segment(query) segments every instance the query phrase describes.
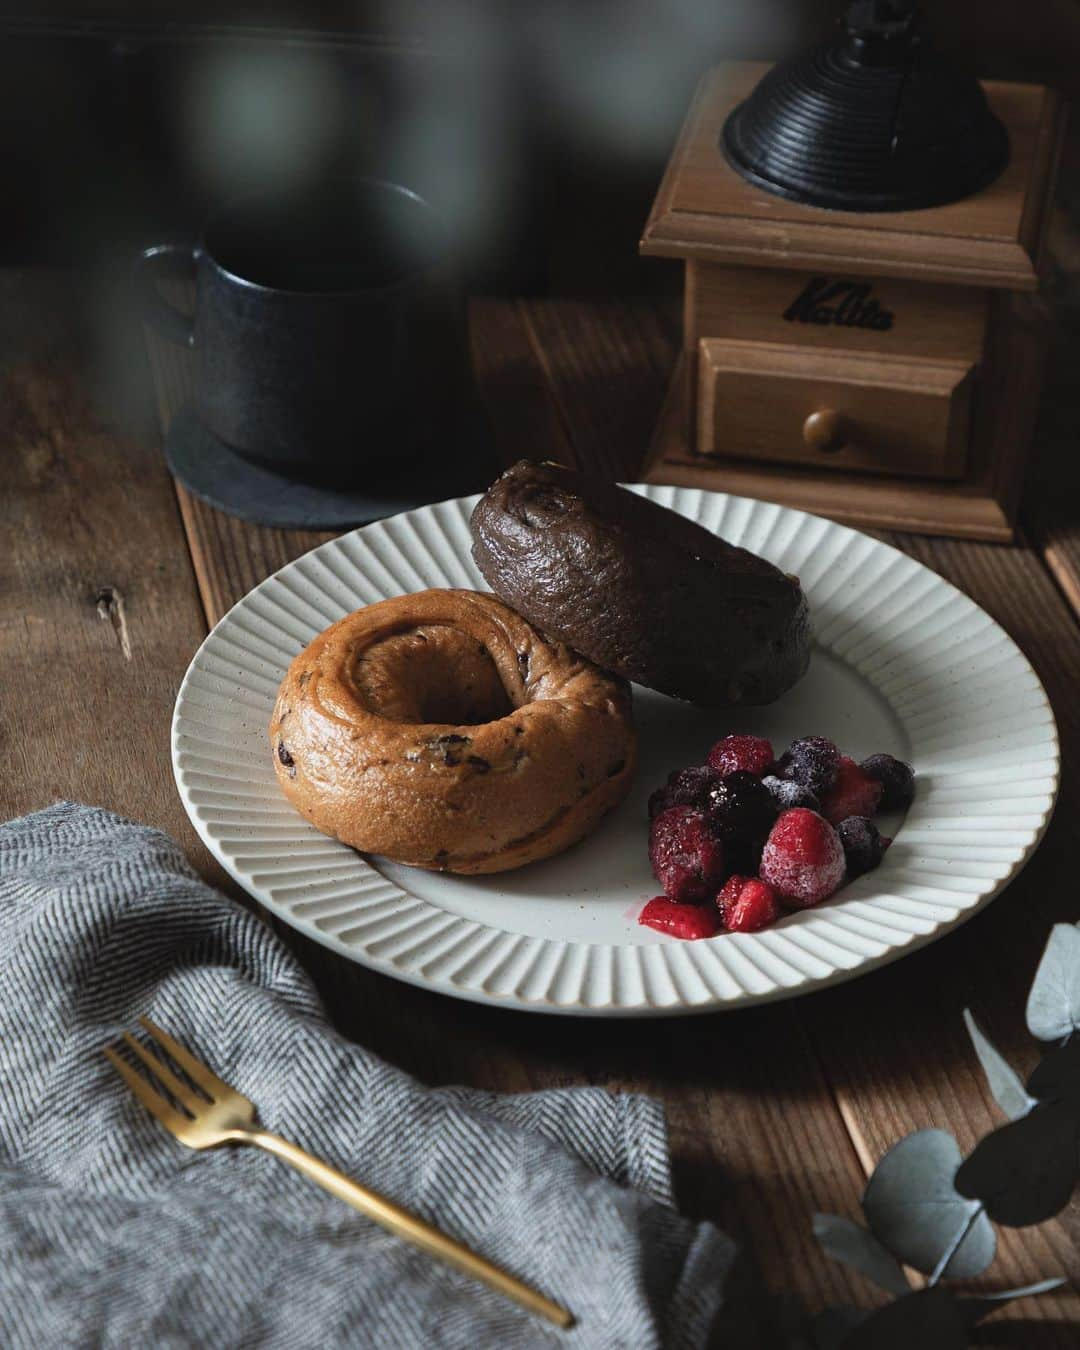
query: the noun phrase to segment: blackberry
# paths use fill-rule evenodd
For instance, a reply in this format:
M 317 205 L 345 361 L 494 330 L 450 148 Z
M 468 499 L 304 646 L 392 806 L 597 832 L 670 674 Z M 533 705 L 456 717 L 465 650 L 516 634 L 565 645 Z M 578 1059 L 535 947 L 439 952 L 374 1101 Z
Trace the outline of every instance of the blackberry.
M 872 821 L 864 816 L 849 816 L 836 827 L 845 856 L 847 879 L 852 879 L 878 867 L 891 841 L 881 835 Z
M 778 810 L 784 810 L 801 807 L 820 812 L 819 799 L 810 789 L 792 779 L 781 778 L 775 775 L 767 775 L 761 780 L 763 785 L 771 795 Z
M 799 783 L 810 790 L 820 798 L 831 788 L 835 780 L 840 759 L 839 749 L 830 739 L 818 736 L 809 736 L 798 739 L 792 743 L 779 762 L 780 775 Z
M 728 852 L 730 865 L 751 875 L 755 873 L 765 841 L 777 817 L 777 808 L 770 793 L 754 775 L 745 771 L 737 771 L 724 777 L 712 795 L 712 805 L 708 815 L 711 826 L 723 841 Z
M 914 772 L 910 765 L 884 753 L 877 753 L 865 759 L 860 766 L 864 773 L 881 783 L 883 790 L 879 809 L 886 810 L 902 808 L 910 804 L 914 796 Z
M 648 807 L 650 820 L 654 819 L 660 812 L 674 806 L 690 806 L 700 810 L 708 810 L 712 805 L 712 795 L 717 789 L 721 781 L 721 775 L 707 765 L 700 765 L 673 770 L 669 775 L 667 784 L 651 793 Z

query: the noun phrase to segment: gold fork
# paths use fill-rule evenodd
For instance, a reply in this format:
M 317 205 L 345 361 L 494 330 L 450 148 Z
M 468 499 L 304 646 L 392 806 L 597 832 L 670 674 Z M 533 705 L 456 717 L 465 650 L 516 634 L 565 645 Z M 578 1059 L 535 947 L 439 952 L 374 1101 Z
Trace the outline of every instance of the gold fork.
M 180 1142 L 195 1150 L 230 1144 L 245 1144 L 259 1147 L 290 1164 L 320 1186 L 389 1231 L 486 1284 L 527 1309 L 566 1329 L 575 1321 L 570 1312 L 419 1217 L 321 1161 L 289 1141 L 257 1126 L 255 1105 L 222 1080 L 165 1031 L 145 1017 L 138 1018 L 144 1030 L 198 1088 L 198 1092 L 173 1071 L 167 1062 L 126 1032 L 121 1039 L 168 1094 L 168 1098 L 110 1047 L 103 1052 L 142 1105 L 148 1109 Z

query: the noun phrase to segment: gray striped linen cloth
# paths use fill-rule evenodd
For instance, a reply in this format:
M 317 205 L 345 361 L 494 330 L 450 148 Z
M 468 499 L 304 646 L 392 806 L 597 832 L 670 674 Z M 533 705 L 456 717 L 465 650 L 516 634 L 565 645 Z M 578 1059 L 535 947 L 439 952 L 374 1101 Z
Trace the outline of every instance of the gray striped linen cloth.
M 197 879 L 174 840 L 97 808 L 61 803 L 0 826 L 0 1345 L 7 1347 L 384 1347 L 690 1347 L 705 1344 L 733 1255 L 731 1241 L 709 1224 L 687 1222 L 673 1207 L 664 1116 L 658 1102 L 589 1088 L 514 1095 L 424 1087 L 333 1031 L 298 961 L 265 925 Z M 141 1013 L 151 1016 L 257 1104 L 262 1123 L 425 1216 L 572 1309 L 576 1328 L 561 1332 L 383 1231 L 266 1154 L 244 1148 L 197 1153 L 182 1147 L 131 1097 L 100 1051 Z

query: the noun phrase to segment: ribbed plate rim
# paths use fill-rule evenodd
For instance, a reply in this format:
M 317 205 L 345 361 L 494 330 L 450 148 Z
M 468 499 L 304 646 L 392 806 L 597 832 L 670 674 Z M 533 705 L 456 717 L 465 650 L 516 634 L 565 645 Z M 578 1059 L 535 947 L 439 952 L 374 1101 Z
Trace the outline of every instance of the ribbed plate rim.
M 983 864 L 994 874 L 973 893 L 956 892 L 957 912 L 922 931 L 901 932 L 878 953 L 844 963 L 833 959 L 832 968 L 813 943 L 847 951 L 834 935 L 822 937 L 838 914 L 847 919 L 848 932 L 858 934 L 860 925 L 888 927 L 879 917 L 863 920 L 862 911 L 876 899 L 852 888 L 851 901 L 800 915 L 798 924 L 768 934 L 726 935 L 701 943 L 677 943 L 631 948 L 529 937 L 455 916 L 442 920 L 442 933 L 473 930 L 494 935 L 488 947 L 499 947 L 501 933 L 518 939 L 497 965 L 506 966 L 516 949 L 538 947 L 527 967 L 532 971 L 554 950 L 557 970 L 562 970 L 560 949 L 580 956 L 581 980 L 603 953 L 612 989 L 618 952 L 633 950 L 643 991 L 646 980 L 642 965 L 660 966 L 676 996 L 670 1001 L 612 996 L 602 1003 L 585 1001 L 583 988 L 576 997 L 553 998 L 553 984 L 531 995 L 491 988 L 479 974 L 441 977 L 410 968 L 372 949 L 386 937 L 381 931 L 364 942 L 345 942 L 340 935 L 292 911 L 260 878 L 262 872 L 238 863 L 244 852 L 224 846 L 214 835 L 215 818 L 194 795 L 203 790 L 191 781 L 199 772 L 185 765 L 197 724 L 187 707 L 215 707 L 214 681 L 222 678 L 208 668 L 217 648 L 239 633 L 254 641 L 266 620 L 252 611 L 256 600 L 284 582 L 303 575 L 303 568 L 338 555 L 352 542 L 373 552 L 377 539 L 396 523 L 414 529 L 415 520 L 454 510 L 464 516 L 476 496 L 448 500 L 369 524 L 331 539 L 279 569 L 240 599 L 214 626 L 193 657 L 180 686 L 174 707 L 171 742 L 174 775 L 182 802 L 202 842 L 232 878 L 278 918 L 315 941 L 364 966 L 426 989 L 484 1004 L 549 1013 L 594 1016 L 667 1016 L 732 1009 L 798 996 L 867 974 L 952 932 L 1004 890 L 1030 858 L 1047 829 L 1056 801 L 1060 775 L 1060 747 L 1055 719 L 1045 691 L 1024 653 L 993 619 L 958 588 L 909 555 L 852 527 L 774 503 L 701 489 L 629 483 L 630 488 L 698 520 L 704 515 L 742 522 L 734 542 L 743 539 L 759 514 L 770 518 L 769 537 L 779 533 L 791 549 L 804 531 L 819 531 L 818 544 L 833 540 L 832 567 L 850 547 L 863 547 L 866 562 L 883 559 L 882 576 L 898 565 L 912 587 L 917 577 L 925 589 L 922 600 L 939 597 L 937 609 L 959 605 L 957 651 L 973 640 L 966 628 L 974 625 L 974 640 L 990 644 L 978 653 L 994 652 L 996 663 L 1011 661 L 1016 674 L 1004 692 L 980 680 L 990 699 L 1015 706 L 1022 691 L 1020 733 L 1040 732 L 1035 763 L 1025 763 L 1024 776 L 1016 781 L 1033 785 L 1033 791 L 1021 794 L 1019 837 L 1004 845 L 983 845 Z M 406 910 L 421 922 L 447 913 L 399 888 L 353 851 L 324 837 L 296 815 L 294 825 L 337 868 L 355 869 L 356 885 L 396 902 L 407 901 Z M 726 949 L 737 966 L 753 969 L 755 988 L 739 987 L 735 993 L 716 993 L 716 983 L 734 979 L 727 964 L 703 951 L 717 943 L 744 944 Z M 905 881 L 884 896 L 907 901 L 913 909 L 931 904 L 907 893 L 920 887 Z M 237 694 L 259 681 L 268 689 L 285 672 L 282 665 L 277 676 L 252 672 L 237 687 Z M 1005 770 L 984 753 L 988 766 L 972 773 L 992 784 Z M 797 971 L 787 982 L 769 976 L 754 960 Z M 244 792 L 230 794 L 240 805 L 217 808 L 243 811 Z M 793 947 L 802 956 L 803 970 L 791 966 Z M 705 993 L 689 996 L 680 988 L 689 982 Z M 850 663 L 882 693 L 881 686 L 854 661 Z M 898 713 L 906 728 L 918 715 Z M 240 621 L 252 617 L 254 634 Z M 263 741 L 250 762 L 257 767 Z M 772 953 L 781 945 L 787 954 L 782 958 Z M 266 773 L 273 778 L 267 754 Z M 476 967 L 471 957 L 463 968 Z

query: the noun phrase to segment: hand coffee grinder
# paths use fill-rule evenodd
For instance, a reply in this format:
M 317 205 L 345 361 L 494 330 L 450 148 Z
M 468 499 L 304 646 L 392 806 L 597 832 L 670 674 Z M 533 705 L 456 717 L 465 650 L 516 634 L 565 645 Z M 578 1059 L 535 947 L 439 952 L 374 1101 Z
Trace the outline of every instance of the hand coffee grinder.
M 680 258 L 685 264 L 684 346 L 643 478 L 647 481 L 707 487 L 764 498 L 875 526 L 998 540 L 1010 539 L 1042 383 L 1047 327 L 1039 295 L 1041 260 L 1064 121 L 1060 101 L 1051 90 L 1034 84 L 981 83 L 935 54 L 922 34 L 913 1 L 856 0 L 827 42 L 770 68 L 756 63 L 725 63 L 704 78 L 674 151 L 641 240 L 641 253 Z

